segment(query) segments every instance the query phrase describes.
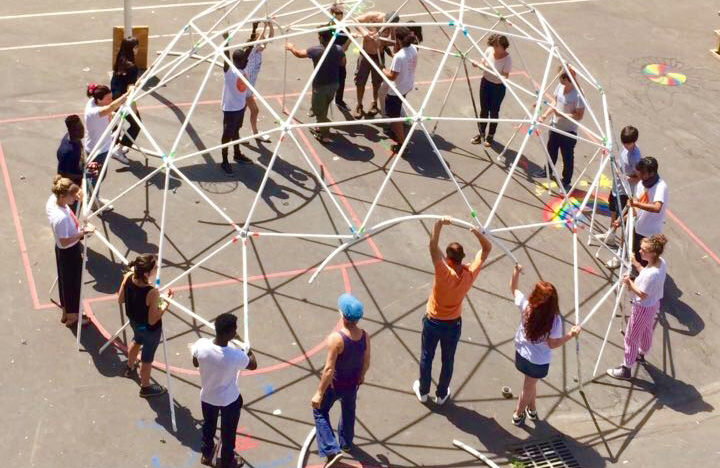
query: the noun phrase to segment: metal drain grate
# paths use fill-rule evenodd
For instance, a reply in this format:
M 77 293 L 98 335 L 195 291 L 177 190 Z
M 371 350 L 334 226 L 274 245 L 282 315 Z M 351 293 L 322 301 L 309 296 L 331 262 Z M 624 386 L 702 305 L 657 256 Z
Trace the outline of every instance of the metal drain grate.
M 519 444 L 514 444 L 508 447 L 508 451 L 510 454 L 510 460 L 514 460 L 521 463 L 524 468 L 581 468 L 579 464 L 564 441 L 561 437 L 551 437 L 553 438 L 538 440 L 529 440 Z

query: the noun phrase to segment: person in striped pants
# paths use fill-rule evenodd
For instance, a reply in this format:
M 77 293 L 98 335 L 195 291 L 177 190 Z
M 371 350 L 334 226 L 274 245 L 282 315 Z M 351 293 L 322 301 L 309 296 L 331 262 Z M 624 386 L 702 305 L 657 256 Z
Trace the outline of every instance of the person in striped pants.
M 663 296 L 664 285 L 666 277 L 666 262 L 661 256 L 663 252 L 667 239 L 663 234 L 655 234 L 649 237 L 643 238 L 640 245 L 640 254 L 643 261 L 648 262 L 645 267 L 633 257 L 633 264 L 639 272 L 638 276 L 633 281 L 627 274 L 622 280 L 629 291 L 634 295 L 631 315 L 625 332 L 624 347 L 624 361 L 622 365 L 607 371 L 609 376 L 616 379 L 629 380 L 631 376 L 631 371 L 636 361 L 644 362 L 644 354 L 648 352 L 651 346 L 656 316 Z

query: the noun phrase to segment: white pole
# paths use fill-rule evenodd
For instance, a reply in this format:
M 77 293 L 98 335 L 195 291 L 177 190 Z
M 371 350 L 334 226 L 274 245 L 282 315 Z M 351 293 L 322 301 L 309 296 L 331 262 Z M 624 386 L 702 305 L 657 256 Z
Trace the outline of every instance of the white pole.
M 249 329 L 249 311 L 248 288 L 247 259 L 247 237 L 242 239 L 242 265 L 243 297 L 243 318 L 244 332 L 243 339 L 247 347 L 248 348 L 244 348 L 247 352 L 250 348 Z
M 124 37 L 129 38 L 133 36 L 132 29 L 132 0 L 124 0 Z
M 473 448 L 457 440 L 453 440 L 453 444 L 457 447 L 469 453 L 479 459 L 492 468 L 499 468 L 499 466 L 490 459 Z
M 167 353 L 166 340 L 165 336 L 164 329 L 161 328 L 161 333 L 163 349 L 164 358 L 166 370 L 167 384 L 168 395 L 170 408 L 172 428 L 174 432 L 177 432 L 177 426 L 175 413 L 174 402 L 172 391 L 171 376 L 170 366 L 169 366 Z

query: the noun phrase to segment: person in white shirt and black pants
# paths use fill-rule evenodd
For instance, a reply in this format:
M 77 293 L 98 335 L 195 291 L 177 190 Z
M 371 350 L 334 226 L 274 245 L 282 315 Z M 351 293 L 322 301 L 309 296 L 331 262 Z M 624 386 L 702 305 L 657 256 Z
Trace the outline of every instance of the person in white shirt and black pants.
M 417 49 L 415 45 L 418 41 L 414 33 L 406 27 L 397 27 L 395 31 L 395 53 L 389 70 L 384 68 L 384 73 L 388 79 L 394 82 L 395 89 L 389 89 L 385 102 L 385 113 L 388 118 L 397 118 L 402 116 L 402 100 L 398 93 L 404 98 L 415 86 L 415 74 L 417 66 Z M 404 123 L 401 121 L 390 123 L 391 135 L 396 143 L 392 147 L 392 153 L 397 154 L 405 139 Z
M 246 351 L 230 346 L 229 342 L 236 337 L 237 329 L 237 318 L 234 314 L 224 313 L 215 318 L 216 339 L 212 340 L 205 338 L 199 339 L 192 347 L 193 364 L 200 369 L 202 387 L 200 394 L 204 421 L 202 429 L 201 463 L 211 467 L 215 446 L 214 436 L 216 431 L 218 414 L 221 418 L 221 443 L 219 467 L 226 468 L 242 466 L 244 460 L 236 458 L 234 451 L 236 435 L 243 400 L 237 385 L 238 373 L 244 369 L 253 370 L 257 368 L 257 361 L 251 350 Z
M 85 225 L 81 228 L 70 206 L 83 198 L 79 187 L 70 179 L 57 175 L 53 181 L 52 194 L 46 202 L 46 212 L 55 240 L 55 249 L 58 278 L 58 287 L 60 302 L 63 311 L 61 321 L 69 327 L 74 326 L 78 320 L 80 305 L 80 296 L 83 260 L 82 261 L 83 250 L 81 241 L 85 236 L 94 232 L 94 227 L 90 225 Z M 87 319 L 83 317 L 83 324 L 87 324 Z

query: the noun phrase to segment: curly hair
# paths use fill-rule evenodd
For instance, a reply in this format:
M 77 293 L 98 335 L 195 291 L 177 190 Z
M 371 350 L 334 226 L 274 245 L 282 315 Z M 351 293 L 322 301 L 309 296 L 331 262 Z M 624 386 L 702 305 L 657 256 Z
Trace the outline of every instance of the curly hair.
M 667 239 L 665 235 L 658 233 L 660 234 L 655 234 L 649 237 L 643 238 L 641 242 L 644 243 L 649 244 L 650 248 L 650 251 L 659 257 L 663 253 L 665 244 L 667 243 Z
M 523 318 L 522 322 L 525 335 L 528 340 L 532 342 L 540 342 L 546 340 L 552 328 L 554 322 L 555 316 L 559 314 L 559 304 L 557 291 L 553 284 L 545 281 L 540 281 L 536 285 L 528 300 L 528 306 L 523 312 Z

